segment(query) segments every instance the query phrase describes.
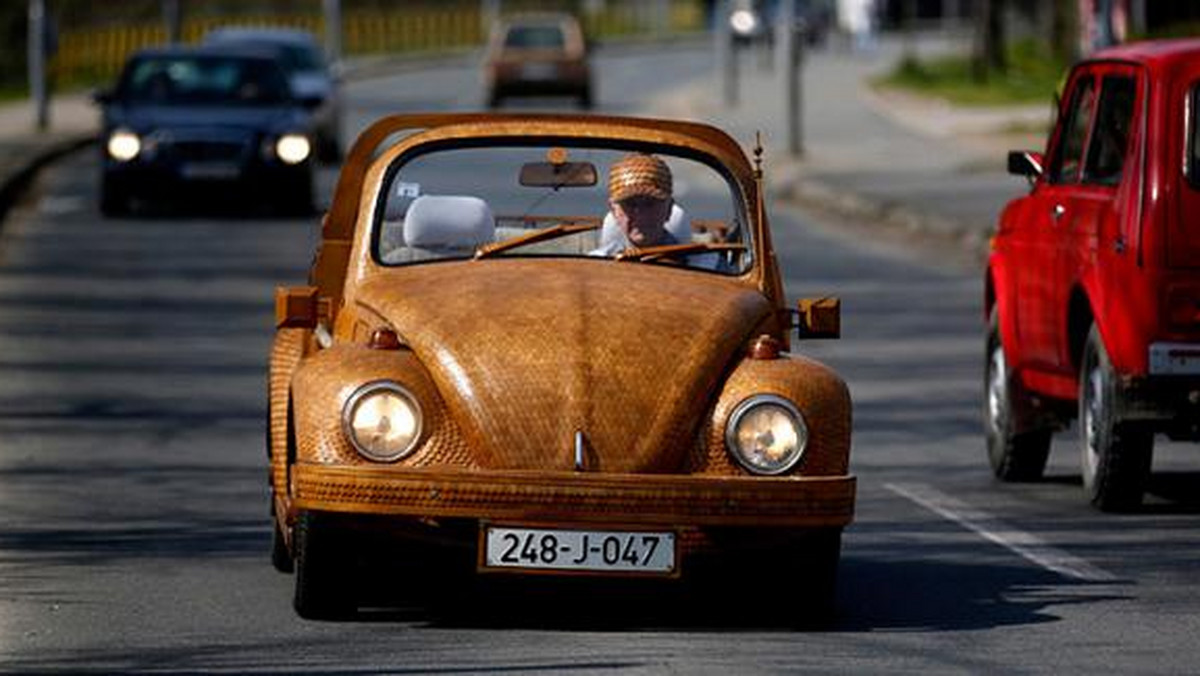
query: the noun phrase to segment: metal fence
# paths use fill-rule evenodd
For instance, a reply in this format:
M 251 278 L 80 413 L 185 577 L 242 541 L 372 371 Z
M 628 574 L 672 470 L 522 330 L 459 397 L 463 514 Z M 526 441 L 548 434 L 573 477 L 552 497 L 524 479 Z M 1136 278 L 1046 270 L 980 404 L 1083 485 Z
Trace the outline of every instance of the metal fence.
M 401 54 L 471 49 L 484 44 L 487 20 L 478 1 L 467 3 L 345 11 L 342 18 L 342 47 L 347 55 L 392 53 Z M 597 41 L 634 36 L 654 37 L 704 30 L 704 0 L 669 0 L 663 3 L 628 0 L 608 0 L 602 3 L 556 2 L 505 2 L 504 13 L 548 9 L 571 11 L 579 17 L 589 37 Z M 112 79 L 133 50 L 168 42 L 168 30 L 163 21 L 145 21 L 126 25 L 68 28 L 59 33 L 57 50 L 48 67 L 58 83 L 96 83 Z M 197 42 L 211 29 L 228 25 L 276 26 L 306 29 L 321 38 L 327 28 L 320 12 L 207 15 L 185 18 L 181 29 L 183 42 Z

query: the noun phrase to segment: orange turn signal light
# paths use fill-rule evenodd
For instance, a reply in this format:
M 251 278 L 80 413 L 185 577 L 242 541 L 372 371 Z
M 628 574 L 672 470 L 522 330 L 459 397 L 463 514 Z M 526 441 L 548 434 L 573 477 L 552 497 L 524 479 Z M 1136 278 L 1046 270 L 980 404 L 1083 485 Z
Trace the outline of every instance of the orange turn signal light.
M 369 349 L 384 350 L 399 350 L 402 346 L 401 342 L 397 334 L 394 330 L 386 328 L 378 328 L 373 331 L 368 342 Z

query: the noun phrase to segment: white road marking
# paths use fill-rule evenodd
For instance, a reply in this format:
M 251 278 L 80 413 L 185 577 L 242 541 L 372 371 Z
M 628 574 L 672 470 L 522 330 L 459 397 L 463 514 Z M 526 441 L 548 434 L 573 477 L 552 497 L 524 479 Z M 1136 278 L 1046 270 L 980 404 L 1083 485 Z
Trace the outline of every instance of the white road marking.
M 88 208 L 88 203 L 86 198 L 81 196 L 67 195 L 55 195 L 42 198 L 39 204 L 38 210 L 42 215 L 51 216 L 67 215 L 84 211 Z
M 1007 549 L 1044 568 L 1070 578 L 1091 582 L 1111 582 L 1117 580 L 1116 576 L 1080 558 L 1049 545 L 1035 535 L 1013 528 L 995 518 L 927 485 L 921 484 L 885 484 L 885 488 L 922 506 Z

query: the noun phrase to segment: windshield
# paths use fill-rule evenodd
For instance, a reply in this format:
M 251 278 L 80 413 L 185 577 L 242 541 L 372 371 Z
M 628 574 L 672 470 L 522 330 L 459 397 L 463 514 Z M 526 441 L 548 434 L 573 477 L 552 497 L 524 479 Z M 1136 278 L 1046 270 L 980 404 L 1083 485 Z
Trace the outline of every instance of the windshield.
M 132 64 L 126 74 L 121 87 L 122 97 L 126 100 L 164 105 L 246 105 L 251 106 L 278 105 L 288 100 L 289 94 L 288 84 L 278 66 L 269 60 L 225 57 L 187 57 L 162 57 L 141 59 Z
M 723 274 L 743 274 L 752 264 L 750 238 L 739 194 L 721 172 L 697 160 L 658 152 L 550 145 L 544 146 L 459 148 L 429 152 L 398 161 L 387 174 L 376 216 L 375 257 L 384 265 L 404 265 L 443 260 L 521 256 L 606 258 L 634 263 L 674 265 Z

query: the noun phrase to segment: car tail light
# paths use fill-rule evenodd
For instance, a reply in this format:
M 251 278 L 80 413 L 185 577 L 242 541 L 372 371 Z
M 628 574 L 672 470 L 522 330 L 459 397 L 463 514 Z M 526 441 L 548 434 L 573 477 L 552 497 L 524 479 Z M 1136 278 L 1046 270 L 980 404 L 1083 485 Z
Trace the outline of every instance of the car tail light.
M 1200 329 L 1200 288 L 1190 287 L 1175 287 L 1169 290 L 1167 300 L 1167 318 L 1169 328 L 1173 330 L 1189 331 Z

